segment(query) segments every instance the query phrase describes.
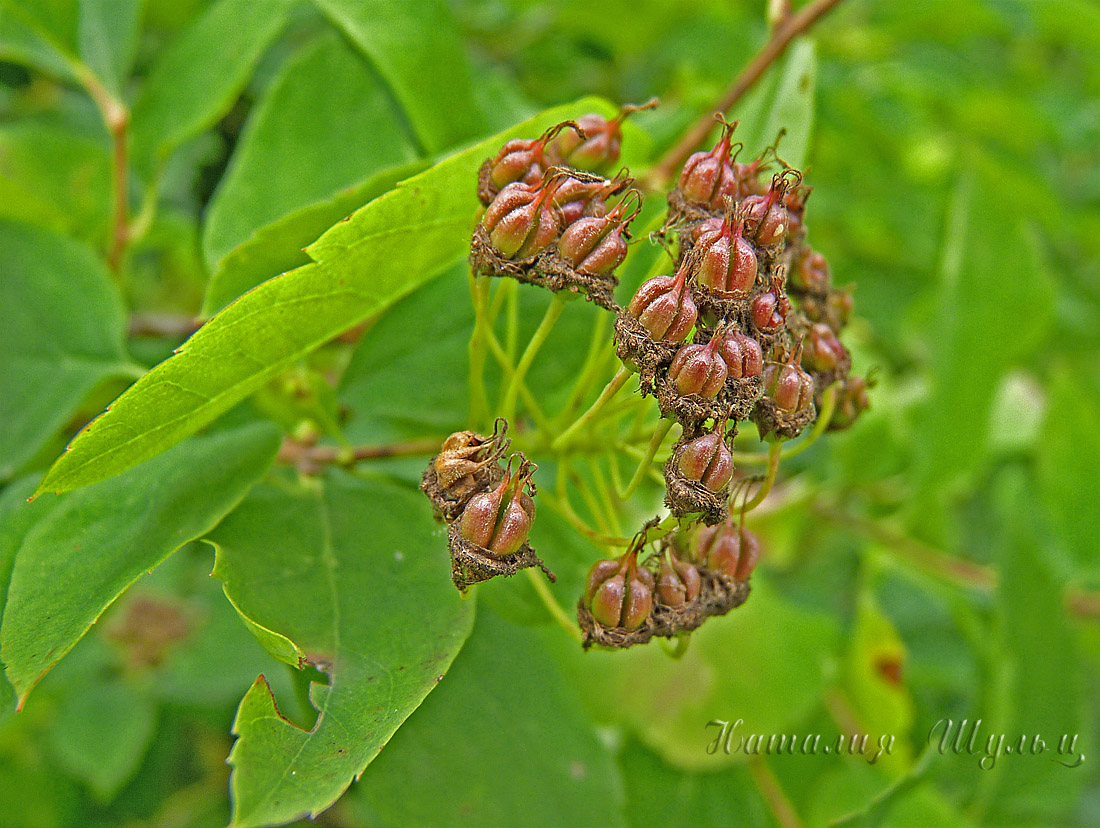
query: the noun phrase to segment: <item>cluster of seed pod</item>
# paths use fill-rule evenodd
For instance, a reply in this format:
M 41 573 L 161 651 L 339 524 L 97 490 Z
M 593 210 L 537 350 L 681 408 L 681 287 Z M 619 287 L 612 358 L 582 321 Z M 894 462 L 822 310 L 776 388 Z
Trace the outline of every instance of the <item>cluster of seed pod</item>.
M 656 551 L 643 561 L 639 558 L 646 544 L 645 533 L 653 524 L 647 524 L 628 551 L 621 557 L 597 561 L 589 571 L 584 592 L 578 604 L 578 622 L 583 632 L 585 648 L 596 644 L 606 647 L 621 648 L 644 643 L 656 636 L 672 638 L 695 630 L 708 618 L 725 614 L 745 602 L 749 593 L 749 579 L 759 557 L 759 542 L 753 533 L 729 519 L 715 526 L 697 526 L 684 543 L 678 534 L 662 539 Z
M 509 448 L 506 420 L 498 419 L 492 436 L 484 437 L 471 431 L 456 432 L 445 440 L 439 454 L 432 458 L 422 476 L 420 487 L 432 503 L 437 519 L 447 522 L 453 582 L 460 590 L 498 575 L 509 576 L 529 566 L 540 566 L 550 579 L 554 580 L 527 541 L 535 515 L 533 474 L 537 467 L 518 452 L 510 457 L 505 468 L 499 462 Z
M 475 272 L 494 276 L 511 277 L 555 291 L 581 293 L 608 310 L 615 307 L 613 292 L 618 282 L 614 272 L 626 256 L 630 222 L 640 213 L 642 198 L 639 191 L 630 187 L 634 181 L 622 172 L 609 179 L 603 175 L 618 162 L 622 140 L 621 123 L 628 115 L 646 107 L 626 106 L 611 121 L 594 114 L 556 125 L 537 138 L 509 140 L 494 157 L 483 162 L 479 176 L 478 196 L 486 210 L 472 238 L 470 261 Z
M 668 197 L 669 215 L 664 231 L 676 233 L 678 252 L 675 274 L 645 281 L 616 319 L 616 348 L 624 364 L 638 372 L 642 394 L 655 394 L 663 417 L 679 421 L 683 432 L 665 467 L 666 503 L 677 517 L 697 513 L 711 526 L 726 518 L 733 465 L 730 447 L 738 421 L 753 420 L 762 437 L 792 438 L 815 420 L 825 389 L 837 382 L 844 419 L 833 419 L 837 428 L 850 423 L 867 402 L 863 380 L 849 380 L 850 356 L 838 336 L 851 310 L 851 294 L 832 288 L 824 259 L 805 244 L 804 210 L 809 192 L 799 172 L 785 166 L 766 183 L 767 155 L 747 164 L 737 163 L 732 137 L 736 124 L 723 123 L 722 135 L 713 150 L 697 152 L 684 163 L 677 185 Z

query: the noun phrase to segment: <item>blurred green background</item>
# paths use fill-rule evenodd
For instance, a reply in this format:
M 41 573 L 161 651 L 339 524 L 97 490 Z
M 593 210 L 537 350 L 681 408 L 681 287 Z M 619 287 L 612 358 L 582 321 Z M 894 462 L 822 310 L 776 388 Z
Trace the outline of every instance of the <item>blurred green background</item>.
M 854 824 L 909 826 L 1092 826 L 1100 824 L 1100 767 L 1096 759 L 1100 653 L 1100 7 L 1083 0 L 847 0 L 812 32 L 815 100 L 808 157 L 810 242 L 828 257 L 837 284 L 854 283 L 858 318 L 847 335 L 857 371 L 877 370 L 871 410 L 850 431 L 828 437 L 790 463 L 756 524 L 767 550 L 746 608 L 705 628 L 681 663 L 658 650 L 580 657 L 571 641 L 530 613 L 523 590 L 487 590 L 474 633 L 448 676 L 341 802 L 317 820 L 327 825 L 572 824 L 740 826 L 819 826 L 850 813 Z M 383 36 L 357 38 L 355 3 L 270 0 L 247 14 L 224 0 L 103 1 L 95 6 L 113 49 L 81 53 L 133 112 L 131 195 L 140 230 L 126 263 L 125 307 L 143 321 L 199 315 L 209 281 L 232 265 L 240 289 L 305 261 L 297 251 L 337 219 L 386 188 L 421 163 L 545 108 L 596 93 L 618 103 L 660 97 L 660 109 L 634 117 L 643 165 L 708 110 L 768 34 L 763 3 L 643 0 L 389 4 Z M 210 548 L 192 543 L 135 586 L 43 682 L 21 713 L 0 706 L 0 823 L 17 827 L 226 825 L 229 733 L 237 701 L 263 671 L 288 715 L 309 721 L 299 700 L 303 682 L 265 654 L 209 577 Z M 110 140 L 93 100 L 17 7 L 63 29 L 77 4 L 0 2 L 0 223 L 70 237 L 102 257 L 111 244 Z M 353 422 L 348 435 L 368 441 L 436 432 L 450 421 L 429 381 L 433 342 L 414 343 L 406 325 L 428 311 L 461 344 L 470 319 L 458 273 L 424 286 L 368 332 L 353 367 L 399 351 L 408 397 L 361 403 L 373 413 Z M 864 757 L 707 755 L 708 720 L 741 718 L 759 733 L 896 735 L 895 755 L 872 765 Z M 6 442 L 0 481 L 43 469 L 73 432 L 127 384 L 115 374 L 92 384 L 45 428 Z M 1044 755 L 1005 755 L 983 770 L 978 755 L 939 755 L 936 722 L 982 719 L 979 752 L 990 734 L 1045 739 Z M 552 771 L 519 759 L 528 752 L 543 762 L 584 753 L 604 792 L 556 815 Z M 129 356 L 145 366 L 164 358 L 183 336 L 140 330 L 128 339 Z M 782 64 L 733 113 L 749 130 L 777 93 Z M 419 73 L 399 64 L 404 38 L 431 42 L 443 61 Z M 217 76 L 163 98 L 166 77 L 191 71 L 198 60 Z M 548 518 L 535 535 L 539 551 L 573 543 Z M 1087 759 L 1072 769 L 1051 760 L 1063 733 Z M 10 402 L 34 392 L 13 377 L 0 381 Z M 449 405 L 464 411 L 464 385 Z M 344 404 L 363 399 L 349 384 Z

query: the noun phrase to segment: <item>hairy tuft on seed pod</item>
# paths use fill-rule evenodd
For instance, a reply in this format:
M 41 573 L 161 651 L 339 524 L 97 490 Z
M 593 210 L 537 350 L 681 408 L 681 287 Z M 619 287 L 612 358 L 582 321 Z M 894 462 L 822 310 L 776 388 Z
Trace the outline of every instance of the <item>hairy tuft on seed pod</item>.
M 553 582 L 554 578 L 526 541 L 535 516 L 534 489 L 531 478 L 537 467 L 525 459 L 521 453 L 510 458 L 508 468 L 495 488 L 475 495 L 469 499 L 461 515 L 449 525 L 449 547 L 452 563 L 452 580 L 461 591 L 473 584 L 498 576 L 509 576 L 526 567 L 539 565 Z M 511 472 L 512 462 L 518 460 L 517 472 Z
M 452 434 L 444 441 L 439 454 L 431 459 L 422 476 L 420 487 L 431 502 L 437 519 L 452 521 L 460 515 L 471 497 L 498 484 L 505 474 L 498 461 L 508 449 L 510 442 L 506 436 L 508 421 L 498 417 L 491 437 L 484 437 L 471 431 L 462 431 Z

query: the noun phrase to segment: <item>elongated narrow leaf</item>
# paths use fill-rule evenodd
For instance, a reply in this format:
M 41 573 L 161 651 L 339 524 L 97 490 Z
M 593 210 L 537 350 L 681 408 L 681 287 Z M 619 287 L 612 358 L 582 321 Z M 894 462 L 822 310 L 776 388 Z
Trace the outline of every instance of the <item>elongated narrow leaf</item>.
M 537 134 L 553 123 L 595 109 L 610 115 L 615 109 L 600 99 L 585 99 L 575 104 L 558 107 L 449 158 L 365 206 L 346 221 L 339 223 L 306 250 L 316 262 L 264 283 L 213 318 L 171 357 L 136 383 L 74 440 L 40 485 L 43 491 L 72 489 L 111 476 L 158 453 L 214 419 L 300 357 L 416 288 L 465 254 L 479 206 L 474 193 L 477 170 L 483 159 L 510 137 Z
M 318 5 L 372 61 L 391 87 L 426 151 L 433 154 L 479 135 L 485 127 L 477 106 L 472 71 L 451 12 L 445 0 L 421 0 L 415 3 L 395 3 L 390 0 L 314 0 Z
M 291 8 L 298 0 L 218 0 L 181 35 L 157 60 L 133 109 L 133 149 L 135 164 L 144 172 L 150 172 L 154 162 L 162 159 L 181 143 L 213 123 L 232 103 L 266 48 L 283 27 Z
M 102 264 L 89 250 L 72 241 L 42 229 L 0 220 L 0 305 L 6 317 L 0 329 L 0 478 L 9 478 L 71 418 L 92 388 L 108 377 L 132 375 L 136 369 L 128 360 L 124 347 L 125 316 L 121 298 Z
M 401 181 L 422 171 L 430 163 L 425 160 L 418 160 L 384 169 L 345 189 L 328 199 L 316 202 L 291 212 L 277 220 L 258 229 L 218 262 L 209 282 L 203 304 L 202 316 L 209 317 L 249 290 L 268 279 L 309 263 L 310 259 L 303 249 L 327 229 L 373 199 L 392 189 Z
M 270 463 L 278 447 L 278 430 L 264 423 L 219 433 L 186 442 L 151 463 L 115 479 L 60 498 L 43 497 L 16 510 L 0 529 L 0 545 L 14 549 L 14 560 L 0 634 L 0 659 L 22 702 L 47 671 L 66 654 L 111 603 L 143 573 L 153 568 L 179 547 L 208 531 L 237 504 Z
M 450 583 L 446 540 L 433 523 L 426 503 L 418 493 L 389 482 L 364 480 L 336 471 L 300 491 L 261 485 L 209 538 L 217 550 L 215 575 L 224 581 L 226 593 L 243 614 L 255 624 L 289 637 L 314 665 L 328 673 L 329 685 L 313 684 L 311 696 L 319 716 L 309 732 L 282 718 L 263 675 L 242 699 L 234 728 L 238 738 L 231 755 L 235 826 L 275 825 L 326 809 L 375 756 L 409 714 L 440 681 L 471 630 L 474 602 L 462 599 Z
M 304 205 L 324 198 L 384 167 L 414 158 L 413 145 L 380 79 L 335 31 L 317 40 L 286 63 L 248 119 L 226 173 L 208 209 L 204 231 L 204 252 L 211 267 L 255 230 Z
M 447 828 L 474 825 L 484 828 L 553 828 L 594 825 L 610 828 L 624 826 L 622 784 L 608 748 L 597 739 L 592 722 L 586 716 L 575 689 L 562 674 L 544 648 L 541 632 L 506 623 L 492 613 L 480 613 L 476 628 L 441 685 L 401 728 L 355 789 L 350 808 L 363 814 L 364 822 L 386 828 L 420 825 Z M 520 741 L 532 749 L 515 749 Z
M 815 42 L 806 38 L 800 38 L 792 45 L 787 55 L 763 85 L 740 105 L 734 114 L 742 120 L 735 137 L 744 142 L 746 157 L 756 157 L 767 147 L 774 143 L 781 130 L 786 131 L 777 149 L 781 158 L 797 169 L 801 169 L 808 159 L 810 137 L 813 125 L 817 66 Z
M 120 98 L 135 53 L 143 4 L 142 0 L 80 0 L 76 34 L 78 53 L 81 59 L 113 94 Z

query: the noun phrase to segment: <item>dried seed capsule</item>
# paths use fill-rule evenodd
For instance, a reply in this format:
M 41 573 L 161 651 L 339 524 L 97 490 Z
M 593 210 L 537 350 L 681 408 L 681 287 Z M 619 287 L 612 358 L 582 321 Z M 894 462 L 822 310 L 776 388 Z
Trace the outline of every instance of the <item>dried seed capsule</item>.
M 750 378 L 761 375 L 763 370 L 763 355 L 759 343 L 754 339 L 734 329 L 729 329 L 720 336 L 719 351 L 727 367 L 729 377 L 736 379 Z
M 747 530 L 741 525 L 734 526 L 731 519 L 719 525 L 705 528 L 697 532 L 695 548 L 697 559 L 704 561 L 707 567 L 738 581 L 747 579 L 754 569 L 759 557 L 759 542 L 755 534 Z
M 682 560 L 668 553 L 662 559 L 657 578 L 657 594 L 662 604 L 672 607 L 680 607 L 693 602 L 700 596 L 702 580 L 697 568 L 689 562 Z
M 498 418 L 492 435 L 487 438 L 470 431 L 455 432 L 445 440 L 438 455 L 432 458 L 422 476 L 420 488 L 430 499 L 437 516 L 449 522 L 458 517 L 471 497 L 496 485 L 505 473 L 497 461 L 508 448 L 509 442 L 506 437 L 507 421 Z
M 580 117 L 577 122 L 583 134 L 561 134 L 549 144 L 548 151 L 557 163 L 563 163 L 579 169 L 598 172 L 607 170 L 617 162 L 620 156 L 622 137 L 621 124 L 632 113 L 652 108 L 658 104 L 655 99 L 644 105 L 624 105 L 616 116 L 610 121 L 597 114 L 590 114 Z
M 558 243 L 558 252 L 562 259 L 578 271 L 594 275 L 610 274 L 625 258 L 627 251 L 628 225 L 641 211 L 641 194 L 636 190 L 632 190 L 605 216 L 591 216 L 581 218 L 566 227 Z M 637 195 L 631 198 L 631 192 Z M 628 210 L 633 205 L 633 211 Z
M 700 344 L 684 345 L 677 353 L 669 369 L 669 376 L 679 393 L 683 395 L 696 394 L 706 399 L 716 398 L 727 380 L 727 367 L 718 350 L 723 338 L 717 334 L 706 345 Z
M 755 248 L 743 237 L 743 219 L 735 218 L 728 212 L 717 233 L 704 233 L 699 237 L 696 247 L 700 253 L 695 261 L 694 276 L 698 283 L 711 290 L 726 294 L 743 294 L 751 289 L 757 280 L 758 264 Z
M 791 273 L 791 285 L 795 290 L 824 295 L 828 292 L 830 285 L 830 277 L 827 263 L 823 255 L 806 247 L 805 253 L 799 258 L 797 265 Z
M 731 136 L 738 123 L 729 124 L 723 120 L 723 133 L 718 143 L 712 150 L 696 152 L 688 158 L 683 167 L 678 184 L 678 189 L 686 201 L 704 205 L 710 209 L 721 210 L 724 197 L 736 198 L 738 194 L 737 189 L 737 179 L 733 168 L 730 154 L 731 146 Z
M 754 299 L 751 306 L 751 315 L 754 323 L 761 332 L 768 333 L 774 333 L 782 329 L 785 325 L 787 315 L 790 309 L 790 303 L 783 288 L 783 278 L 777 274 L 773 279 L 768 291 L 761 294 Z
M 597 175 L 576 170 L 568 171 L 561 168 L 553 168 L 560 171 L 561 177 L 551 203 L 561 212 L 563 225 L 567 226 L 585 216 L 604 216 L 608 211 L 606 200 L 626 190 L 634 180 L 628 177 L 617 178 L 609 180 Z
M 763 376 L 765 393 L 774 403 L 778 411 L 794 413 L 813 406 L 814 379 L 799 366 L 802 355 L 801 343 L 787 363 L 770 363 L 765 367 Z
M 834 371 L 843 364 L 849 362 L 849 355 L 847 350 L 837 337 L 833 330 L 827 324 L 815 323 L 810 327 L 809 340 L 802 356 L 802 365 L 812 372 L 825 373 Z
M 858 376 L 851 376 L 846 379 L 839 390 L 835 409 L 829 424 L 829 430 L 842 430 L 851 426 L 863 411 L 869 409 L 870 405 L 867 389 L 874 384 L 871 379 Z
M 751 195 L 744 198 L 741 205 L 744 212 L 745 234 L 761 247 L 769 247 L 780 244 L 785 241 L 790 223 L 790 216 L 783 204 L 784 197 L 793 184 L 794 176 L 800 183 L 801 175 L 794 170 L 787 170 L 774 176 L 768 192 L 763 195 Z
M 725 445 L 721 428 L 687 442 L 680 455 L 678 466 L 680 473 L 687 479 L 701 482 L 710 492 L 719 492 L 727 486 L 732 477 L 734 466 L 732 456 Z
M 545 156 L 547 143 L 562 131 L 567 129 L 577 133 L 580 129 L 575 122 L 567 121 L 553 126 L 536 139 L 513 139 L 505 143 L 496 156 L 486 163 L 482 176 L 483 181 L 478 190 L 488 195 L 489 199 L 507 185 L 514 182 L 522 182 L 532 185 L 537 184 L 541 179 L 545 170 Z
M 590 570 L 583 602 L 590 610 L 593 617 L 603 626 L 630 630 L 637 629 L 643 625 L 652 610 L 654 582 L 652 573 L 637 564 L 637 550 L 631 550 L 620 559 L 598 561 Z
M 628 306 L 628 311 L 649 333 L 654 340 L 683 341 L 697 321 L 697 310 L 687 283 L 688 270 L 682 266 L 675 276 L 660 276 L 652 278 L 640 286 Z
M 462 537 L 479 546 L 491 557 L 506 558 L 515 554 L 525 542 L 535 515 L 535 503 L 524 490 L 534 467 L 527 465 L 514 475 L 507 473 L 495 490 L 474 496 L 470 500 L 459 519 L 459 530 Z
M 491 244 L 499 254 L 508 259 L 523 259 L 536 255 L 552 243 L 561 231 L 561 214 L 553 207 L 552 199 L 562 180 L 562 175 L 549 173 L 534 187 L 521 183 L 508 184 L 493 200 L 482 219 L 482 225 L 488 233 Z

